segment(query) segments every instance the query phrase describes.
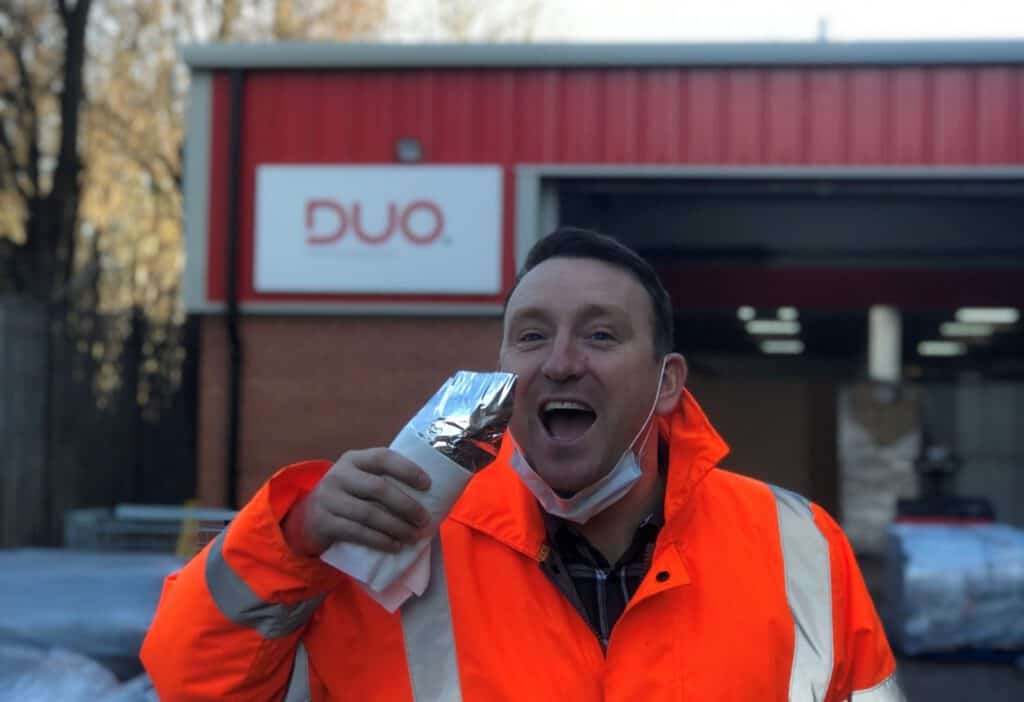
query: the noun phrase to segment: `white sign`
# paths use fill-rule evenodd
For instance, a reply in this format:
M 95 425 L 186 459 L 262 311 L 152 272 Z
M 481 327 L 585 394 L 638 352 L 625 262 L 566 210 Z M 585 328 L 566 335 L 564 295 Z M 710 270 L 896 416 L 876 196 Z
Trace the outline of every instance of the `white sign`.
M 499 166 L 383 166 L 266 165 L 257 168 L 255 238 L 255 289 L 260 292 L 496 294 L 501 291 L 502 174 Z

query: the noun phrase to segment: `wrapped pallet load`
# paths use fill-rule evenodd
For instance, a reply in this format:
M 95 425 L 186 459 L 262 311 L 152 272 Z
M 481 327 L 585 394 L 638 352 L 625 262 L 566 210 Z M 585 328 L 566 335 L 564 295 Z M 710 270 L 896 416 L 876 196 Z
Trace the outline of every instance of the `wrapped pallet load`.
M 1002 524 L 895 523 L 888 528 L 888 562 L 884 613 L 888 631 L 895 646 L 906 654 L 939 653 L 970 649 L 1010 651 L 1024 649 L 1024 531 Z

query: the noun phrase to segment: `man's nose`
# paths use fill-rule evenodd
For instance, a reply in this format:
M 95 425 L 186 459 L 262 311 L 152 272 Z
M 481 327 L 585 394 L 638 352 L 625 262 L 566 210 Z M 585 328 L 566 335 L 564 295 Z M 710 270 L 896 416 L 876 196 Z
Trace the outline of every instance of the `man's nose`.
M 581 376 L 585 365 L 585 353 L 570 336 L 556 338 L 554 342 L 550 347 L 550 352 L 545 360 L 542 370 L 545 376 L 551 380 L 560 382 Z

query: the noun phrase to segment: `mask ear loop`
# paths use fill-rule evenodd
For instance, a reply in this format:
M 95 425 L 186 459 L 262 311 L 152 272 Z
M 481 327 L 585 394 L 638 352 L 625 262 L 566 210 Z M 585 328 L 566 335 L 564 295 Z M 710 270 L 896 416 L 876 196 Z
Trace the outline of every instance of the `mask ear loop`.
M 636 452 L 639 457 L 644 451 L 652 433 L 654 425 L 651 421 L 654 416 L 660 396 L 664 378 L 664 374 L 667 363 L 667 355 L 662 361 L 657 388 L 650 410 L 641 428 L 622 454 L 623 456 L 635 447 L 637 442 L 640 441 L 640 446 Z

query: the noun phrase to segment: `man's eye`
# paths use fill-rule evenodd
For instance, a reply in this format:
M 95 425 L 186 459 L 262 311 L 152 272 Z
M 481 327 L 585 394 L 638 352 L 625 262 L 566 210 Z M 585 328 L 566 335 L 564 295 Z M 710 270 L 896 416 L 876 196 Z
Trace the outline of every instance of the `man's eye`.
M 517 338 L 518 343 L 528 343 L 535 342 L 543 340 L 543 336 L 538 332 L 534 332 L 522 332 Z
M 597 341 L 614 341 L 615 339 L 614 335 L 610 332 L 605 330 L 598 330 L 591 333 L 590 336 L 591 339 Z

